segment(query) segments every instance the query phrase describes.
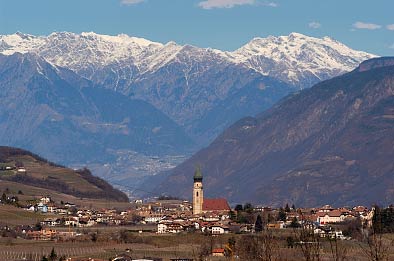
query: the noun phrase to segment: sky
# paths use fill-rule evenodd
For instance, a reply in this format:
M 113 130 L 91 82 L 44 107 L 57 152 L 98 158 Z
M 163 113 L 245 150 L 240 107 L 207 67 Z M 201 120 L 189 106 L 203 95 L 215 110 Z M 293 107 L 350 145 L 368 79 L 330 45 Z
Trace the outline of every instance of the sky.
M 47 35 L 55 31 L 84 32 L 94 32 L 102 34 L 115 35 L 122 33 L 163 43 L 174 41 L 180 44 L 189 44 L 201 47 L 209 47 L 224 50 L 235 50 L 256 37 L 261 37 L 285 35 L 295 32 L 317 37 L 329 36 L 353 48 L 384 56 L 394 56 L 394 0 L 267 0 L 110 0 L 0 0 L 0 34 L 12 34 L 18 31 L 35 35 Z

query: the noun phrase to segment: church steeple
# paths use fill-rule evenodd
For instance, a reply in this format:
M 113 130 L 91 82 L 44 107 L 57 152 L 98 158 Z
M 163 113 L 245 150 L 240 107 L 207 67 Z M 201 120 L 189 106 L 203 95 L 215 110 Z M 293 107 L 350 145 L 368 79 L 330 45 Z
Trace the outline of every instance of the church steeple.
M 194 179 L 193 194 L 193 214 L 198 215 L 198 214 L 202 214 L 203 208 L 202 210 L 203 202 L 203 187 L 202 182 L 203 178 L 200 166 L 197 166 L 193 178 Z

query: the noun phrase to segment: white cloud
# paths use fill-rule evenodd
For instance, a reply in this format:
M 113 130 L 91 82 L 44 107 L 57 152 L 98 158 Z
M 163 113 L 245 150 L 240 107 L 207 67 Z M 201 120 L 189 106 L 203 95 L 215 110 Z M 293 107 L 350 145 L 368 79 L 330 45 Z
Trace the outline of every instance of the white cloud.
M 124 5 L 132 5 L 141 3 L 145 1 L 146 0 L 121 0 L 121 4 Z
M 381 25 L 371 23 L 357 22 L 353 24 L 353 28 L 360 29 L 374 30 L 382 28 L 381 27 Z
M 232 8 L 236 6 L 247 5 L 259 5 L 271 7 L 278 7 L 278 4 L 274 2 L 265 2 L 257 0 L 206 0 L 198 3 L 199 7 L 203 8 L 204 9 L 225 8 Z
M 271 7 L 278 7 L 279 5 L 277 3 L 273 2 L 260 2 L 259 5 L 261 5 Z
M 316 29 L 320 28 L 321 26 L 322 25 L 318 22 L 312 21 L 314 22 L 311 22 L 308 24 L 309 28 Z
M 394 31 L 394 24 L 390 24 L 386 26 L 386 30 L 387 29 L 391 31 Z

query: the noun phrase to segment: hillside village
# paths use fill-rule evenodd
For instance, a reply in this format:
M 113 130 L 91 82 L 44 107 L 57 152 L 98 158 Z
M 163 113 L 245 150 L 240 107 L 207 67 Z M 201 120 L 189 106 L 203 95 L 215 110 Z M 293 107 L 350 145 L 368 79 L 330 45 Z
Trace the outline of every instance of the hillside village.
M 203 197 L 202 171 L 198 168 L 194 174 L 193 203 L 185 200 L 167 199 L 163 198 L 145 202 L 138 200 L 130 204 L 130 208 L 125 210 L 109 209 L 92 209 L 78 206 L 71 202 L 54 202 L 49 195 L 31 201 L 27 204 L 19 204 L 17 195 L 12 195 L 5 190 L 0 200 L 1 204 L 12 204 L 30 212 L 38 212 L 49 216 L 40 222 L 43 228 L 67 227 L 78 228 L 102 226 L 150 225 L 155 224 L 156 228 L 150 228 L 150 232 L 155 232 L 159 234 L 170 233 L 178 233 L 189 231 L 215 234 L 236 233 L 244 232 L 251 233 L 255 231 L 254 224 L 256 217 L 260 216 L 267 228 L 286 228 L 305 222 L 309 222 L 317 228 L 330 224 L 340 223 L 349 220 L 359 219 L 363 223 L 372 223 L 373 210 L 363 206 L 333 208 L 329 204 L 318 208 L 298 208 L 286 206 L 282 208 L 274 208 L 266 206 L 253 206 L 249 203 L 231 208 L 226 199 L 211 199 Z M 40 238 L 39 233 L 35 231 L 27 236 L 36 239 Z M 43 230 L 43 238 L 47 238 L 47 231 Z M 51 233 L 51 240 L 56 237 L 57 233 Z
M 294 232 L 307 228 L 316 238 L 347 241 L 359 236 L 355 231 L 364 228 L 372 228 L 376 210 L 374 206 L 333 207 L 329 205 L 312 208 L 303 208 L 287 204 L 282 207 L 276 208 L 271 206 L 255 205 L 248 203 L 230 205 L 225 198 L 209 198 L 204 192 L 204 179 L 200 166 L 195 171 L 193 177 L 193 185 L 190 189 L 192 201 L 184 200 L 163 196 L 145 200 L 138 199 L 128 203 L 122 203 L 123 207 L 111 206 L 110 201 L 105 207 L 87 206 L 82 198 L 75 202 L 56 199 L 50 194 L 38 196 L 28 196 L 21 190 L 5 188 L 0 199 L 0 209 L 8 206 L 36 216 L 38 218 L 26 225 L 13 225 L 6 223 L 0 224 L 0 233 L 5 238 L 23 239 L 29 242 L 54 242 L 58 244 L 97 242 L 112 242 L 116 245 L 141 241 L 145 237 L 155 236 L 159 237 L 169 236 L 182 237 L 186 235 L 212 237 L 223 237 L 229 240 L 240 235 L 249 236 L 259 235 L 263 232 L 287 238 L 287 247 L 299 246 L 301 240 L 293 236 Z M 218 258 L 233 255 L 235 247 L 222 243 L 211 243 L 211 247 L 200 250 L 203 255 Z M 3 163 L 0 167 L 0 174 L 6 177 L 17 175 L 21 177 L 31 174 L 29 168 L 19 162 L 15 164 Z M 112 259 L 115 260 L 132 260 L 125 252 L 125 259 Z M 389 206 L 388 211 L 394 210 L 393 206 Z

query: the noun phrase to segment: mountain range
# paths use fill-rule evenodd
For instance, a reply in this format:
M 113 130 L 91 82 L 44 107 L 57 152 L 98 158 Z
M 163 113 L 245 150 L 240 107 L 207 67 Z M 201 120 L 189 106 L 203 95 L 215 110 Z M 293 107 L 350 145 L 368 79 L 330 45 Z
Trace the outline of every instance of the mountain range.
M 148 103 L 140 100 L 131 99 L 115 92 L 95 86 L 92 82 L 81 77 L 69 70 L 51 65 L 42 58 L 33 53 L 20 54 L 16 53 L 8 56 L 0 55 L 0 81 L 1 91 L 0 96 L 2 101 L 0 105 L 0 143 L 26 148 L 46 156 L 50 156 L 51 160 L 62 162 L 106 162 L 116 157 L 110 151 L 126 149 L 149 153 L 166 154 L 182 151 L 182 147 L 192 144 L 191 140 L 179 126 L 157 109 Z
M 206 145 L 226 127 L 243 116 L 254 115 L 273 105 L 277 100 L 292 91 L 309 87 L 318 82 L 352 70 L 362 61 L 375 57 L 374 55 L 352 49 L 328 37 L 320 39 L 296 33 L 285 36 L 262 38 L 255 38 L 240 48 L 232 52 L 186 45 L 179 45 L 174 42 L 163 44 L 125 35 L 111 36 L 88 33 L 77 34 L 66 32 L 60 32 L 45 36 L 35 36 L 19 33 L 11 35 L 0 36 L 0 53 L 8 55 L 16 52 L 25 53 L 35 53 L 47 60 L 51 64 L 69 69 L 98 85 L 148 102 L 160 110 L 186 130 L 189 135 L 201 145 Z M 236 113 L 222 113 L 224 109 Z M 237 103 L 236 111 L 231 108 Z
M 190 198 L 190 190 L 195 166 L 201 165 L 204 175 L 204 195 L 211 197 L 226 197 L 232 202 L 250 202 L 281 206 L 287 203 L 302 206 L 318 206 L 323 204 L 342 205 L 369 204 L 389 204 L 394 199 L 393 182 L 394 165 L 393 161 L 394 151 L 394 57 L 370 59 L 351 72 L 319 83 L 312 87 L 287 96 L 272 108 L 254 117 L 243 118 L 226 130 L 209 146 L 201 150 L 189 159 L 163 176 L 149 180 L 151 188 L 162 193 Z
M 134 185 L 141 180 L 140 176 L 155 174 L 162 168 L 172 167 L 182 158 L 208 145 L 224 130 L 242 117 L 256 115 L 269 108 L 286 95 L 307 88 L 318 82 L 353 70 L 360 62 L 377 56 L 354 50 L 328 37 L 316 38 L 294 33 L 287 36 L 256 38 L 233 52 L 187 45 L 179 45 L 173 42 L 164 44 L 125 35 L 111 36 L 88 33 L 77 34 L 66 32 L 57 32 L 47 36 L 36 36 L 20 33 L 0 36 L 0 83 L 2 103 L 0 107 L 0 142 L 5 145 L 17 146 L 32 150 L 49 159 L 67 165 L 88 165 L 108 179 L 120 175 L 114 179 Z M 148 166 L 140 167 L 145 160 L 149 160 L 154 159 Z M 119 175 L 119 169 L 125 170 Z

